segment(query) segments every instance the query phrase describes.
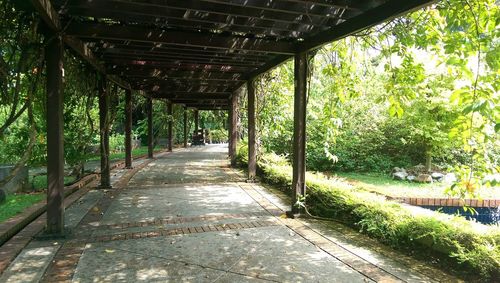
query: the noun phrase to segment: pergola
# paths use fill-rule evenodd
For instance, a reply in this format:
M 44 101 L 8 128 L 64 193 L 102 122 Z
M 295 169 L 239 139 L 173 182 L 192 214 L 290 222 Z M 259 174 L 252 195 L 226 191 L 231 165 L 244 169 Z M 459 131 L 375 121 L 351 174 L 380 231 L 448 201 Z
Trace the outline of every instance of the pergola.
M 63 48 L 69 47 L 100 74 L 99 99 L 101 134 L 101 188 L 110 188 L 109 151 L 109 130 L 107 126 L 109 97 L 106 93 L 106 83 L 113 83 L 126 90 L 126 167 L 131 168 L 131 90 L 138 90 L 148 98 L 149 144 L 149 156 L 152 157 L 152 99 L 168 100 L 167 111 L 171 113 L 173 104 L 182 104 L 186 107 L 202 110 L 221 109 L 229 111 L 230 127 L 229 155 L 234 166 L 237 137 L 237 98 L 240 87 L 246 84 L 248 101 L 248 139 L 249 143 L 248 178 L 254 180 L 256 169 L 255 131 L 255 92 L 253 81 L 255 77 L 291 58 L 295 59 L 295 79 L 293 161 L 293 189 L 295 198 L 305 193 L 305 162 L 306 100 L 308 61 L 307 55 L 309 51 L 407 12 L 429 4 L 431 0 L 190 0 L 18 0 L 20 8 L 35 10 L 46 26 L 47 106 L 48 182 L 47 233 L 57 235 L 64 233 L 63 178 L 63 90 L 62 85 L 63 63 Z M 169 122 L 169 148 L 172 143 L 172 123 Z M 184 113 L 184 134 L 186 138 L 186 117 Z

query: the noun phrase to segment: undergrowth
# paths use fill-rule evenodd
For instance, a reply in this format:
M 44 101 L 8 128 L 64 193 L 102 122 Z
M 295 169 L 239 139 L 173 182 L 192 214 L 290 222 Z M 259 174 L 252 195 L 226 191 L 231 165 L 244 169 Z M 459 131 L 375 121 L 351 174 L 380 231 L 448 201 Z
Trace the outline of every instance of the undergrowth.
M 315 174 L 308 172 L 306 176 L 307 193 L 305 201 L 309 211 L 316 216 L 332 218 L 347 224 L 387 245 L 408 251 L 417 251 L 421 254 L 439 258 L 455 270 L 460 270 L 470 281 L 485 282 L 494 281 L 500 277 L 500 229 L 496 226 L 491 226 L 481 232 L 473 228 L 472 223 L 459 216 L 454 217 L 437 212 L 432 212 L 428 214 L 416 214 L 396 202 L 388 201 L 382 196 L 370 193 L 363 189 L 346 183 L 340 180 L 330 179 L 320 174 Z M 292 168 L 286 159 L 273 153 L 266 153 L 261 155 L 258 161 L 258 172 L 263 181 L 279 188 L 287 194 L 291 194 Z M 238 155 L 237 159 L 240 165 L 247 164 L 247 149 L 244 145 L 238 149 Z

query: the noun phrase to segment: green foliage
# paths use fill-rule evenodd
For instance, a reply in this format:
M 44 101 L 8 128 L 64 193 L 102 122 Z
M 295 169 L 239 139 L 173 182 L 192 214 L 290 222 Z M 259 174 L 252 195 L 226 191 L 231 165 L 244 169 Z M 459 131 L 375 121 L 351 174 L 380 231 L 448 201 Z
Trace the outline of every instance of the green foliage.
M 123 152 L 125 148 L 125 138 L 124 134 L 120 134 L 116 133 L 109 136 L 109 144 L 110 152 Z
M 32 182 L 33 190 L 37 192 L 42 191 L 47 189 L 47 175 L 37 175 L 32 178 Z M 73 176 L 65 176 L 64 179 L 64 183 L 65 185 L 69 185 L 75 182 L 76 180 L 77 179 Z
M 218 143 L 227 142 L 228 140 L 228 130 L 224 129 L 214 129 L 216 130 L 211 130 L 210 133 L 211 139 L 213 143 Z
M 25 209 L 40 201 L 45 198 L 46 198 L 46 194 L 27 194 L 11 195 L 7 195 L 7 199 L 5 203 L 0 204 L 0 223 L 20 213 Z
M 386 201 L 384 197 L 370 193 L 364 190 L 335 179 L 329 179 L 321 175 L 308 172 L 306 178 L 307 187 L 306 194 L 306 205 L 311 213 L 318 216 L 331 218 L 356 228 L 388 245 L 405 250 L 417 250 L 424 254 L 439 257 L 458 271 L 465 272 L 470 279 L 478 281 L 488 281 L 498 277 L 500 268 L 500 229 L 493 225 L 484 231 L 477 231 L 470 222 L 461 217 L 455 217 L 451 219 L 447 216 L 438 212 L 422 215 L 416 215 L 406 208 L 397 203 Z M 258 163 L 259 171 L 264 181 L 274 185 L 287 193 L 291 193 L 292 168 L 282 156 L 271 153 L 262 155 Z M 245 156 L 245 147 L 239 147 L 238 157 L 240 164 L 245 162 L 241 157 Z

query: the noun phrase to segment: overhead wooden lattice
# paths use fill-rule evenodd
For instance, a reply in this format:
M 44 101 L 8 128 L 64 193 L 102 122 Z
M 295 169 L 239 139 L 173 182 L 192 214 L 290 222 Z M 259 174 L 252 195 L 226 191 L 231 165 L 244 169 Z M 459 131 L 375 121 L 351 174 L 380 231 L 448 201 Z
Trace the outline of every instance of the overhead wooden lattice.
M 120 78 L 129 84 L 131 88 L 140 90 L 154 98 L 165 98 L 188 105 L 227 108 L 229 96 L 246 81 L 288 59 L 296 53 L 313 49 L 432 2 L 427 0 L 209 0 L 53 0 L 52 5 L 60 21 L 60 27 L 68 40 L 75 39 L 82 43 L 104 67 L 106 73 Z M 46 0 L 33 0 L 34 4 L 44 7 Z

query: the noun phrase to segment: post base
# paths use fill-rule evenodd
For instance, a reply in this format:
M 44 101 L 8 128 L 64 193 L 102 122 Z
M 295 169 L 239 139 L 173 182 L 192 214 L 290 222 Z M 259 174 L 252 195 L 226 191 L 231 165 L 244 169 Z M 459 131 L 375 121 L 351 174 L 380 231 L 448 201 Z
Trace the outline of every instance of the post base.
M 255 179 L 248 179 L 247 178 L 246 183 L 257 183 L 259 182 Z
M 38 240 L 50 240 L 67 239 L 71 237 L 72 233 L 72 231 L 68 228 L 65 227 L 63 232 L 61 233 L 48 233 L 44 227 L 44 229 L 41 233 L 37 234 L 34 238 Z
M 304 214 L 299 213 L 301 212 L 293 211 L 286 211 L 285 214 L 287 217 L 288 218 L 293 219 L 300 218 L 304 216 Z
M 110 185 L 99 185 L 97 188 L 97 189 L 102 190 L 109 190 L 114 188 Z

